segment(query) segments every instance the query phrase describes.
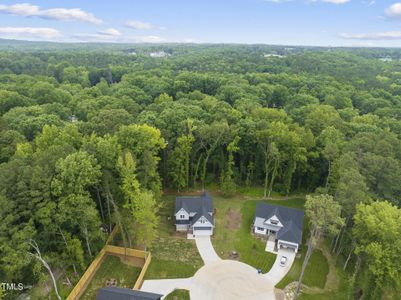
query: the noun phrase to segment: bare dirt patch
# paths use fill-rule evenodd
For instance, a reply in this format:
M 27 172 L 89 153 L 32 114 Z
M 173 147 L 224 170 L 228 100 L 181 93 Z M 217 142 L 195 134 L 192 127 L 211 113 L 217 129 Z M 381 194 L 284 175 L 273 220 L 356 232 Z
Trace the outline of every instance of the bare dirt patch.
M 229 229 L 239 229 L 242 223 L 242 216 L 240 212 L 240 211 L 230 208 L 226 211 L 225 218 L 225 227 Z

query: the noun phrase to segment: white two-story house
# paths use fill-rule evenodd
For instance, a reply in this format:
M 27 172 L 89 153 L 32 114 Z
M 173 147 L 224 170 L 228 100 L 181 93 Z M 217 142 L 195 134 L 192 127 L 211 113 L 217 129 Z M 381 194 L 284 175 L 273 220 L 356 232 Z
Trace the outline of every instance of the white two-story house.
M 214 215 L 213 202 L 211 198 L 206 191 L 200 196 L 194 196 L 176 197 L 175 208 L 175 222 L 177 231 L 185 231 L 191 233 L 195 236 L 206 235 L 213 235 L 214 223 Z
M 292 249 L 297 252 L 302 242 L 302 233 L 304 214 L 302 210 L 280 206 L 270 205 L 261 202 L 257 204 L 255 211 L 255 216 L 252 228 L 254 233 L 257 235 L 261 235 L 267 238 L 267 243 L 266 250 L 275 251 L 280 248 L 287 248 Z

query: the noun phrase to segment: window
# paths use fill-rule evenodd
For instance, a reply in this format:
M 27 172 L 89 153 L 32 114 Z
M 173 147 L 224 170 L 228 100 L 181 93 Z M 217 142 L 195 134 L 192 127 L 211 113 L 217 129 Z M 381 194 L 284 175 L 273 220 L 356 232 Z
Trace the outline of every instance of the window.
M 203 218 L 201 218 L 200 221 L 201 224 L 203 224 L 207 221 Z
M 264 228 L 258 227 L 257 226 L 257 230 L 260 231 L 264 231 Z
M 185 219 L 185 215 L 180 215 L 180 219 Z
M 278 221 L 276 220 L 270 220 L 270 223 L 274 225 L 277 225 L 278 223 Z

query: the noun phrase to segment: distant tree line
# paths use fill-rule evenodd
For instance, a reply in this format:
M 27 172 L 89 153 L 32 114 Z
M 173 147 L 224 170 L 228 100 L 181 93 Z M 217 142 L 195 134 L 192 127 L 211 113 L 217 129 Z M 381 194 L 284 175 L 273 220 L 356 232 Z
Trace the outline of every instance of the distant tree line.
M 181 191 L 204 188 L 216 182 L 223 195 L 231 196 L 238 187 L 263 186 L 265 198 L 276 192 L 286 195 L 295 192 L 314 192 L 329 196 L 340 205 L 344 224 L 333 239 L 332 252 L 347 259 L 344 268 L 354 265 L 356 287 L 359 274 L 367 274 L 372 295 L 379 296 L 384 288 L 400 282 L 399 253 L 401 247 L 391 247 L 395 232 L 400 233 L 401 177 L 401 75 L 398 61 L 387 63 L 379 61 L 377 50 L 338 50 L 252 46 L 158 46 L 118 46 L 105 49 L 65 49 L 61 46 L 45 51 L 0 52 L 0 219 L 0 279 L 35 283 L 40 280 L 44 264 L 33 251 L 38 248 L 45 263 L 72 274 L 81 272 L 101 247 L 106 236 L 100 229 L 101 225 L 119 224 L 124 246 L 150 246 L 157 232 L 157 211 L 163 187 Z M 168 52 L 172 56 L 151 59 L 148 54 L 155 50 Z M 378 229 L 366 221 L 378 217 Z M 264 57 L 269 52 L 280 53 L 284 57 Z

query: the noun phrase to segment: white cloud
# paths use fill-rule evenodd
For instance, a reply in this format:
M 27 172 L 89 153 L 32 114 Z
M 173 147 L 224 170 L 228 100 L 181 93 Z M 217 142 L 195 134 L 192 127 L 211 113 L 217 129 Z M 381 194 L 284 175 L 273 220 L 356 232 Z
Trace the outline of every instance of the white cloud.
M 147 30 L 156 28 L 155 27 L 153 24 L 136 20 L 129 20 L 125 22 L 125 25 L 130 28 L 142 30 Z
M 339 34 L 340 37 L 344 39 L 357 40 L 396 40 L 401 39 L 401 31 L 391 31 L 389 32 L 385 32 L 365 33 L 359 34 L 347 33 L 343 33 Z
M 395 3 L 389 7 L 385 10 L 385 14 L 387 17 L 394 18 L 401 18 L 401 3 Z
M 121 32 L 116 29 L 112 28 L 111 28 L 101 31 L 96 32 L 101 35 L 110 36 L 121 36 Z
M 0 27 L 0 36 L 2 37 L 11 38 L 34 39 L 49 40 L 60 37 L 61 35 L 59 31 L 53 28 L 41 27 Z
M 74 8 L 70 9 L 62 8 L 42 9 L 38 6 L 27 3 L 18 3 L 13 5 L 0 5 L 0 12 L 15 15 L 29 17 L 39 17 L 45 19 L 49 19 L 65 21 L 80 21 L 98 24 L 102 23 L 102 20 L 99 19 L 92 14 L 84 11 L 79 8 Z

